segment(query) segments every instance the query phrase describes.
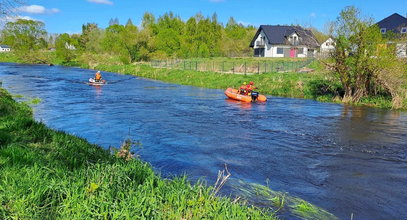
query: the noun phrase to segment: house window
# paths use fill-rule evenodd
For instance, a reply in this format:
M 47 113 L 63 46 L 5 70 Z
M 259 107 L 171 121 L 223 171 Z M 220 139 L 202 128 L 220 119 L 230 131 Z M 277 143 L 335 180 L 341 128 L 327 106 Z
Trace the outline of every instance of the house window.
M 304 52 L 304 48 L 298 48 L 297 53 L 299 54 L 303 54 Z
M 386 33 L 386 28 L 381 28 L 380 30 L 382 34 Z
M 277 54 L 283 54 L 284 52 L 283 53 L 283 48 L 277 48 Z
M 401 33 L 407 33 L 407 27 L 403 27 L 402 29 L 401 27 Z

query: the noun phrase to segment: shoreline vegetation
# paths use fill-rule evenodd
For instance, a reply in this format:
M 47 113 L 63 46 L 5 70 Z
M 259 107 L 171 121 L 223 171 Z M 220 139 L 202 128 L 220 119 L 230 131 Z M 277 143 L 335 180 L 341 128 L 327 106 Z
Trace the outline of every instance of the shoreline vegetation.
M 66 219 L 129 219 L 133 218 L 164 219 L 275 219 L 273 212 L 247 205 L 242 201 L 233 201 L 229 198 L 215 195 L 218 189 L 214 187 L 208 187 L 202 182 L 191 184 L 185 176 L 168 179 L 163 178 L 156 174 L 149 164 L 130 156 L 129 143 L 125 144 L 113 154 L 96 145 L 89 144 L 86 140 L 58 131 L 51 130 L 41 123 L 34 121 L 31 109 L 25 104 L 14 101 L 7 91 L 0 88 L 0 171 L 2 178 L 0 185 L 0 219 Z
M 136 76 L 177 84 L 216 89 L 225 89 L 229 87 L 237 88 L 244 82 L 254 81 L 256 86 L 261 94 L 284 97 L 309 99 L 324 102 L 343 104 L 340 97 L 343 93 L 343 89 L 339 80 L 330 74 L 323 64 L 317 59 L 305 66 L 314 71 L 305 73 L 291 72 L 270 72 L 258 74 L 241 74 L 223 73 L 208 71 L 202 71 L 152 67 L 149 62 L 139 62 L 131 64 L 124 64 L 116 57 L 108 55 L 83 54 L 77 60 L 67 63 L 59 62 L 54 52 L 45 51 L 41 53 L 42 61 L 39 63 L 46 64 L 72 66 Z M 365 97 L 358 102 L 351 104 L 357 106 L 364 106 L 388 109 L 392 109 L 392 97 L 387 95 L 380 95 Z M 222 62 L 227 61 L 236 63 L 236 65 L 257 60 L 253 58 L 207 58 L 205 59 L 199 59 L 209 62 Z M 0 55 L 0 62 L 35 64 L 35 62 L 26 62 L 14 53 L 4 53 Z M 302 59 L 297 59 L 271 58 L 268 59 L 262 58 L 260 62 L 268 62 L 272 63 L 285 62 L 287 66 L 291 62 L 302 62 Z M 407 110 L 407 102 L 405 99 L 402 107 L 398 110 Z M 195 62 L 193 58 L 187 62 Z

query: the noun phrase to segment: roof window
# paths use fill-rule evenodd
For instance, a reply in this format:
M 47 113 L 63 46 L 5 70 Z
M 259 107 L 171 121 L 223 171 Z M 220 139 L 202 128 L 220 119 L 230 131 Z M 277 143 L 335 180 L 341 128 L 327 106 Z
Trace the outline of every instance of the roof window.
M 386 28 L 381 28 L 380 30 L 382 34 L 386 33 Z

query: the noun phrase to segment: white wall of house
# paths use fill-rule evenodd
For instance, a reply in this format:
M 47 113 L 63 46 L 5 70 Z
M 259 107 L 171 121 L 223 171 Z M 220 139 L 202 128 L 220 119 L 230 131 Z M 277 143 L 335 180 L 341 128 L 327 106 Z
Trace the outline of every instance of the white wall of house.
M 254 43 L 254 49 L 260 48 L 265 48 L 264 55 L 264 57 L 284 57 L 284 50 L 289 50 L 293 47 L 290 45 L 275 45 L 269 44 L 268 40 L 265 34 L 262 29 Z M 303 58 L 308 57 L 308 47 L 303 45 L 299 45 L 295 47 L 299 49 L 297 49 L 297 56 L 295 57 Z M 294 32 L 291 36 L 290 34 L 289 41 L 290 39 L 295 40 L 293 39 L 299 40 L 299 36 L 295 33 Z M 263 46 L 259 46 L 258 47 L 257 42 L 263 41 L 261 40 L 265 38 L 264 43 L 264 47 Z M 301 49 L 299 48 L 302 48 L 302 53 L 298 53 Z M 313 55 L 317 54 L 316 53 L 316 50 L 314 50 Z
M 402 58 L 406 58 L 407 56 L 407 43 L 400 43 L 396 44 L 396 53 L 397 57 Z
M 335 48 L 334 40 L 331 38 L 330 38 L 325 41 L 325 42 L 321 44 L 320 48 L 320 52 L 323 53 L 327 53 L 333 51 Z
M 274 45 L 266 44 L 265 57 L 284 57 L 284 50 L 291 50 L 292 47 L 289 45 Z M 297 57 L 301 58 L 305 58 L 308 57 L 308 49 L 310 49 L 306 46 L 302 46 L 300 45 L 296 47 L 297 49 L 297 54 L 296 52 Z M 314 50 L 314 56 L 316 52 L 316 50 Z M 300 53 L 301 51 L 302 48 L 302 53 Z

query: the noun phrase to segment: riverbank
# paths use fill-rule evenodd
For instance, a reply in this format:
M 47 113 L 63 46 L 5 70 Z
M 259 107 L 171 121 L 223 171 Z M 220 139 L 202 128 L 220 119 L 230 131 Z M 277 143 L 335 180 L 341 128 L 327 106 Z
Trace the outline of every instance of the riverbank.
M 123 64 L 116 58 L 103 55 L 84 54 L 76 60 L 69 63 L 59 63 L 57 59 L 53 58 L 52 54 L 43 57 L 50 57 L 48 63 L 63 65 L 74 66 L 98 70 L 132 75 L 178 84 L 217 89 L 225 89 L 229 87 L 237 88 L 244 82 L 254 81 L 257 88 L 260 93 L 267 95 L 296 98 L 312 99 L 323 102 L 327 102 L 342 103 L 340 97 L 344 92 L 341 84 L 338 79 L 329 74 L 317 60 L 308 65 L 316 71 L 308 73 L 287 72 L 283 73 L 275 72 L 249 75 L 241 74 L 220 73 L 208 71 L 182 70 L 178 69 L 154 68 L 147 63 Z M 392 98 L 388 95 L 378 95 L 364 98 L 358 103 L 354 103 L 354 105 L 391 109 L 392 105 Z M 7 54 L 0 54 L 0 62 L 14 62 L 25 63 L 13 54 L 9 53 Z M 407 110 L 407 100 L 404 100 L 402 110 Z
M 271 213 L 252 206 L 246 206 L 239 202 L 228 198 L 215 196 L 212 188 L 199 183 L 193 185 L 187 181 L 186 177 L 180 177 L 172 179 L 164 179 L 154 173 L 150 165 L 138 159 L 128 159 L 128 152 L 123 148 L 114 154 L 95 145 L 89 144 L 86 140 L 69 135 L 63 132 L 53 131 L 44 125 L 33 120 L 31 109 L 25 104 L 15 102 L 12 98 L 4 89 L 0 89 L 0 171 L 2 178 L 0 185 L 0 219 L 94 219 L 98 218 L 111 219 L 130 219 L 135 218 L 158 219 L 201 219 L 205 218 L 234 219 L 274 219 Z

